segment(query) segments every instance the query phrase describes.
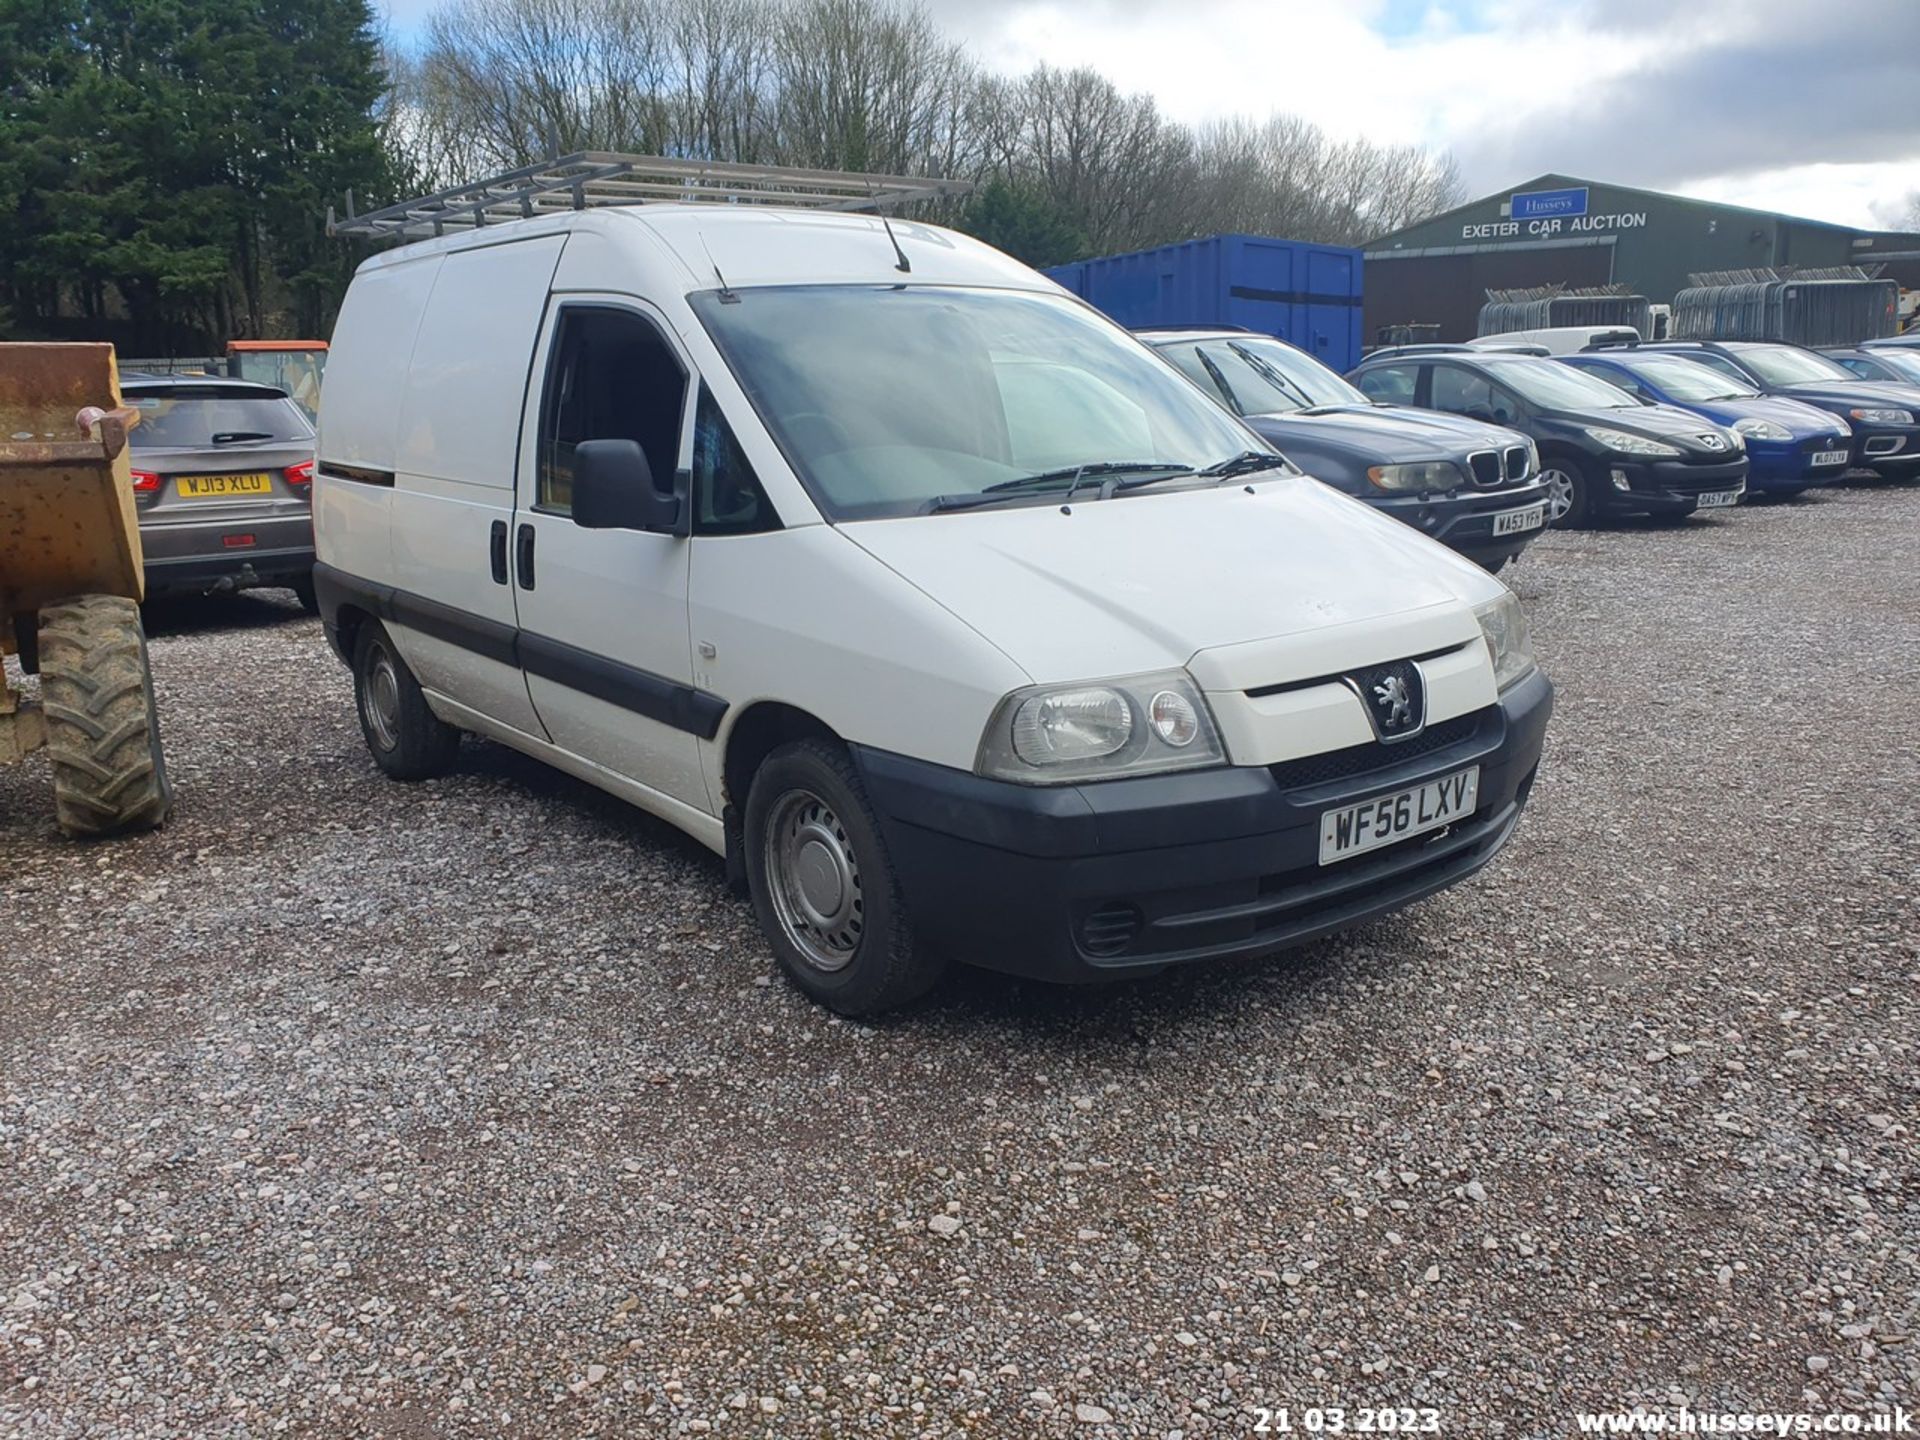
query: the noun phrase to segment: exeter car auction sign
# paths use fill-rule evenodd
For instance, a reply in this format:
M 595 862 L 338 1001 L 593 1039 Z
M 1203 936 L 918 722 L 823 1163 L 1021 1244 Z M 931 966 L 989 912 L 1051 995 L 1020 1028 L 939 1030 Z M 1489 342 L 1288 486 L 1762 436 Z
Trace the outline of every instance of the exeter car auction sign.
M 1646 212 L 1625 212 L 1595 215 L 1589 213 L 1589 192 L 1586 186 L 1561 189 L 1513 193 L 1505 209 L 1509 218 L 1497 221 L 1464 224 L 1460 230 L 1463 240 L 1495 240 L 1521 237 L 1540 238 L 1645 227 L 1647 220 Z

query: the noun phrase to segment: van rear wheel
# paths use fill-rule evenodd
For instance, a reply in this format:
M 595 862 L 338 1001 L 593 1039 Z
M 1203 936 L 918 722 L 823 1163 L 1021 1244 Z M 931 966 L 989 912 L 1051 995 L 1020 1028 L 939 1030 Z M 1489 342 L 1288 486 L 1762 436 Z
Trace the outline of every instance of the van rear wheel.
M 382 625 L 369 619 L 361 626 L 355 646 L 354 675 L 356 706 L 367 745 L 380 769 L 394 778 L 412 782 L 442 776 L 452 767 L 462 732 L 432 714 L 417 682 Z
M 810 738 L 780 747 L 762 764 L 750 787 L 744 823 L 748 884 L 759 923 L 789 976 L 810 997 L 845 1015 L 868 1014 L 904 1005 L 932 988 L 945 968 L 939 957 L 916 944 L 889 857 L 859 776 L 843 746 Z

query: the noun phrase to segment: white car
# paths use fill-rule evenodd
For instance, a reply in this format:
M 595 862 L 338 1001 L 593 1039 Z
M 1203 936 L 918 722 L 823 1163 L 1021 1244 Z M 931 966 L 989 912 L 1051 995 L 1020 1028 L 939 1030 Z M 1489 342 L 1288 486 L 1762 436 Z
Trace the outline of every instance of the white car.
M 805 992 L 847 1014 L 892 1007 L 927 989 L 949 957 L 1058 980 L 1096 979 L 1278 949 L 1405 905 L 1482 868 L 1511 835 L 1535 777 L 1553 692 L 1533 662 L 1518 602 L 1498 580 L 1402 524 L 1304 476 L 1122 329 L 1028 268 L 967 237 L 927 225 L 761 205 L 672 204 L 562 212 L 407 245 L 360 266 L 333 336 L 316 479 L 317 586 L 330 642 L 352 668 L 363 730 L 377 764 L 400 780 L 446 772 L 465 731 L 523 750 L 663 817 L 727 858 L 778 957 Z
M 1553 356 L 1576 354 L 1600 343 L 1638 343 L 1642 338 L 1636 328 L 1619 325 L 1583 325 L 1578 326 L 1550 327 L 1504 332 L 1479 337 L 1465 342 L 1469 348 L 1491 350 L 1538 348 Z

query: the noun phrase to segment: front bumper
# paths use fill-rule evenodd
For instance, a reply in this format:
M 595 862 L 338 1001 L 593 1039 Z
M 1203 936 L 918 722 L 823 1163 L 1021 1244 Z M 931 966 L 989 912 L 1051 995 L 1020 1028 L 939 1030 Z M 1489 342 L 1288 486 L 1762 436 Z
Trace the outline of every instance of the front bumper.
M 1742 490 L 1748 475 L 1748 462 L 1744 454 L 1723 462 L 1707 464 L 1673 460 L 1650 460 L 1611 456 L 1600 469 L 1596 508 L 1608 513 L 1661 514 L 1688 514 L 1697 508 L 1701 494 Z M 1624 476 L 1629 487 L 1622 491 L 1613 477 Z
M 1520 553 L 1546 530 L 1544 508 L 1548 499 L 1548 487 L 1540 481 L 1508 488 L 1458 491 L 1441 495 L 1388 495 L 1376 490 L 1362 497 L 1377 508 L 1484 565 L 1493 566 Z M 1524 531 L 1497 536 L 1493 533 L 1496 517 L 1532 507 L 1542 507 L 1542 523 Z
M 196 591 L 266 585 L 282 585 L 311 572 L 316 557 L 311 515 L 301 513 L 235 522 L 143 525 L 140 530 L 148 593 Z
M 1914 466 L 1920 466 L 1920 428 L 1864 426 L 1856 423 L 1856 448 L 1855 465 L 1870 468 L 1887 475 L 1905 475 L 1913 473 Z
M 858 746 L 853 753 L 880 822 L 908 909 L 925 941 L 988 968 L 1057 981 L 1089 981 L 1145 973 L 1202 960 L 1272 953 L 1399 908 L 1464 879 L 1487 864 L 1510 837 L 1533 784 L 1552 703 L 1552 686 L 1537 670 L 1456 732 L 1465 735 L 1439 748 L 1341 779 L 1318 779 L 1300 762 L 1278 767 L 1234 767 L 1062 788 L 1021 786 Z M 1322 867 L 1318 862 L 1321 813 L 1476 765 L 1481 767 L 1477 810 L 1460 824 Z
M 1827 484 L 1844 476 L 1849 467 L 1854 441 L 1851 437 L 1838 437 L 1824 441 L 1748 441 L 1748 489 L 1750 493 L 1783 492 L 1797 493 L 1813 486 Z M 1813 464 L 1813 455 L 1838 452 L 1843 457 L 1838 463 Z

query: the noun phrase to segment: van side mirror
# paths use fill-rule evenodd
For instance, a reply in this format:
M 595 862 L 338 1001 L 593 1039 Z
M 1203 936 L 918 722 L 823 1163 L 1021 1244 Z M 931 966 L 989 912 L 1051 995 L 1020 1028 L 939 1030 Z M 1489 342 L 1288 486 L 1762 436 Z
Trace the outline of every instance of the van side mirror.
M 572 460 L 572 518 L 581 528 L 642 530 L 678 534 L 684 503 L 681 495 L 657 491 L 647 457 L 638 442 L 630 439 L 599 439 L 580 442 L 574 449 Z

